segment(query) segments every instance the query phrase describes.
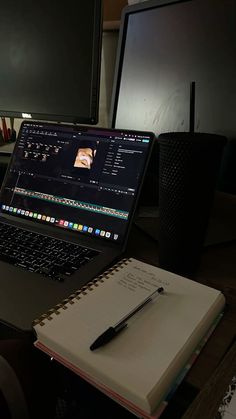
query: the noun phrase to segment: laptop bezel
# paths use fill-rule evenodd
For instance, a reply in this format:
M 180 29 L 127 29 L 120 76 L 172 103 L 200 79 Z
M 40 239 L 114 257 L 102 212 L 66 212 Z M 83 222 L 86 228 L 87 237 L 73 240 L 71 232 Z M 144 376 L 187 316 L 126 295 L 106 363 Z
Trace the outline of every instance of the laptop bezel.
M 81 233 L 74 232 L 68 229 L 66 231 L 67 241 L 77 242 L 81 242 L 83 245 L 93 247 L 100 250 L 110 247 L 122 251 L 126 248 L 127 242 L 134 217 L 146 173 L 156 137 L 154 133 L 150 131 L 108 128 L 92 126 L 76 125 L 72 125 L 64 123 L 60 123 L 60 128 L 66 127 L 72 128 L 76 131 L 87 130 L 89 129 L 103 132 L 105 131 L 115 133 L 121 133 L 119 132 L 144 135 L 148 135 L 150 138 L 148 153 L 142 173 L 140 177 L 140 182 L 137 189 L 129 215 L 127 228 L 122 241 L 118 242 L 110 240 L 106 240 L 99 237 L 85 235 Z M 54 237 L 57 237 L 65 240 L 65 230 L 56 226 L 52 226 L 41 223 L 34 220 L 28 220 L 22 217 L 15 216 L 10 214 L 3 213 L 0 207 L 0 220 L 6 220 L 6 221 L 34 231 Z M 33 125 L 37 124 L 55 127 L 58 124 L 53 122 L 24 120 L 21 124 L 17 138 L 2 184 L 0 194 L 0 203 L 2 203 L 2 194 L 4 190 L 10 168 L 14 158 L 14 154 L 23 129 L 25 125 Z

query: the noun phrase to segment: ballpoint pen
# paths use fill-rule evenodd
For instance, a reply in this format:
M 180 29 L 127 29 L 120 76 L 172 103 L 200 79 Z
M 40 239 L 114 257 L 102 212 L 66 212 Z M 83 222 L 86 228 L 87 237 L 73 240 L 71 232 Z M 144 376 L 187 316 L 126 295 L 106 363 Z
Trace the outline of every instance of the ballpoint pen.
M 10 119 L 10 141 L 13 142 L 16 140 L 16 132 L 14 128 L 14 119 L 12 116 Z
M 8 132 L 6 122 L 5 117 L 1 117 L 2 122 L 2 126 L 4 141 L 8 141 Z
M 0 144 L 3 144 L 4 143 L 4 139 L 2 134 L 2 130 L 0 126 Z
M 97 339 L 91 344 L 90 349 L 92 351 L 104 345 L 109 342 L 115 337 L 125 328 L 128 326 L 127 321 L 135 314 L 139 311 L 150 302 L 159 294 L 160 294 L 164 291 L 164 287 L 160 287 L 157 289 L 139 304 L 130 312 L 119 321 L 119 322 L 105 330 L 101 335 L 99 335 Z
M 14 117 L 10 117 L 10 128 L 12 132 L 14 129 Z

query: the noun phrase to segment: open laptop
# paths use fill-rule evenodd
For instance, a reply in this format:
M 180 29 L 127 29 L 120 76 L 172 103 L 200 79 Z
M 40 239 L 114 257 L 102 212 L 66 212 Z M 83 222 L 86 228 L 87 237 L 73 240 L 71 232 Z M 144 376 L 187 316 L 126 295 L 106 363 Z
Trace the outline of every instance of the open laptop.
M 21 126 L 17 141 L 3 183 L 1 192 L 0 239 L 0 322 L 28 332 L 33 320 L 83 286 L 121 256 L 125 248 L 132 219 L 154 140 L 154 133 L 120 130 L 42 122 L 32 122 L 24 121 Z

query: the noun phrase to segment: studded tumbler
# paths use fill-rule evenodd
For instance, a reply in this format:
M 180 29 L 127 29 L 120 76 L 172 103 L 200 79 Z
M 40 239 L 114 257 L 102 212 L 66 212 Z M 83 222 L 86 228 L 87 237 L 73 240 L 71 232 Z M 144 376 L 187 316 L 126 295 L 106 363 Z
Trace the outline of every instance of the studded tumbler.
M 160 150 L 159 175 L 159 207 L 160 219 L 159 242 L 159 261 L 160 267 L 173 272 L 184 275 L 192 274 L 198 266 L 207 228 L 211 208 L 213 201 L 215 188 L 222 155 L 223 147 L 227 141 L 224 136 L 213 134 L 178 132 L 161 134 L 158 139 Z

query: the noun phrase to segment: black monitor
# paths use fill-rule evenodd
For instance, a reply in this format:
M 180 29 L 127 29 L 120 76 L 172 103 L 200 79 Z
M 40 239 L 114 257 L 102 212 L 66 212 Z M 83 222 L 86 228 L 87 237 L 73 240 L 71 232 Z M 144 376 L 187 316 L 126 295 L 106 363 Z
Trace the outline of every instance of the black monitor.
M 181 1 L 159 0 L 153 0 L 127 7 L 123 12 L 119 41 L 112 102 L 111 125 L 117 127 L 144 129 L 152 130 L 157 134 L 168 131 L 189 131 L 189 103 L 191 82 L 195 81 L 196 93 L 195 131 L 225 134 L 229 137 L 236 137 L 236 120 L 235 116 L 236 102 L 236 32 L 235 28 L 236 16 L 236 0 L 187 0 Z
M 92 0 L 80 1 L 76 0 L 60 1 L 52 1 L 13 0 L 9 1 L 1 1 L 0 14 L 0 116 L 21 118 L 23 117 L 43 120 L 60 121 L 75 123 L 97 124 L 98 114 L 102 21 L 101 0 Z
M 229 140 L 223 156 L 221 186 L 225 191 L 236 193 L 236 119 L 235 115 L 236 103 L 236 32 L 235 28 L 236 16 L 236 0 L 184 0 L 180 1 L 160 0 L 151 0 L 141 3 L 126 7 L 123 11 L 120 30 L 111 106 L 111 126 L 117 128 L 127 128 L 149 130 L 155 132 L 157 136 L 161 133 L 171 131 L 188 131 L 190 127 L 190 100 L 191 84 L 195 81 L 195 116 L 194 121 L 195 131 L 221 134 L 226 135 Z

